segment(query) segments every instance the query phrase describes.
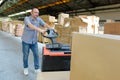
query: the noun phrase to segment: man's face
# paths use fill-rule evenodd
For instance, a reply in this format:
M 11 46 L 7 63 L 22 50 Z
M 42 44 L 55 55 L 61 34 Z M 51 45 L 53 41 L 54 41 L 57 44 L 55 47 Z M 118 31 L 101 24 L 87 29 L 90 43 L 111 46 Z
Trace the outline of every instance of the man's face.
M 31 14 L 33 18 L 37 18 L 39 15 L 39 10 L 37 9 L 33 9 L 31 13 Z

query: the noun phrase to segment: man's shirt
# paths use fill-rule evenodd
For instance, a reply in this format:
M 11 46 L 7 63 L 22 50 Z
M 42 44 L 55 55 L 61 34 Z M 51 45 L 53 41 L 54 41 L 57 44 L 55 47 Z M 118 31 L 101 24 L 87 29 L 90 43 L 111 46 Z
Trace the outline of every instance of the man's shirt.
M 44 26 L 45 24 L 45 22 L 40 18 L 39 17 L 35 19 L 31 19 L 33 18 L 30 16 L 29 17 L 25 17 L 24 22 L 25 26 L 24 27 L 24 31 L 22 37 L 22 41 L 23 41 L 29 44 L 33 44 L 37 42 L 38 40 L 37 35 L 37 31 L 32 29 L 29 27 L 28 28 L 28 24 L 32 24 L 37 27 Z

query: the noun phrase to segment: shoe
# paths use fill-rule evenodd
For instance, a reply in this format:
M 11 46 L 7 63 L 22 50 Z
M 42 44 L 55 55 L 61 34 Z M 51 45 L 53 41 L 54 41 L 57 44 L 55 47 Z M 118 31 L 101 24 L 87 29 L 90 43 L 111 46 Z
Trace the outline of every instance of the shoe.
M 35 69 L 35 73 L 38 73 L 42 71 L 39 69 Z
M 24 75 L 28 75 L 28 68 L 24 68 Z

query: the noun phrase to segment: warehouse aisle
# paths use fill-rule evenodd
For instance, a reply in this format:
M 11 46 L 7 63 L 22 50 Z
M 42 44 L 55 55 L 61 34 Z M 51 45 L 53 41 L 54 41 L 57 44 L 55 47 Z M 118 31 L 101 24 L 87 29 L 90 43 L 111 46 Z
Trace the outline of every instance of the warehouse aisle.
M 22 59 L 21 44 L 21 39 L 5 32 L 0 31 L 0 80 L 36 80 L 37 74 L 34 73 L 33 61 L 33 57 L 32 54 L 30 54 L 29 59 L 29 65 L 30 63 L 29 68 L 29 75 L 27 76 L 26 77 L 23 73 Z

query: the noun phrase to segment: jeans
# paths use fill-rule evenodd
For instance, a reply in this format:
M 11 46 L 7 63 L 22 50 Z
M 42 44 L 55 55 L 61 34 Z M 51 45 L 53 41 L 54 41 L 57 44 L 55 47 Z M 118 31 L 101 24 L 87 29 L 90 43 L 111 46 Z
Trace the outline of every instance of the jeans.
M 38 50 L 38 46 L 37 42 L 33 44 L 29 44 L 22 41 L 22 45 L 23 59 L 23 64 L 24 68 L 28 68 L 28 58 L 30 50 L 30 48 L 33 53 L 34 59 L 34 67 L 35 69 L 39 69 L 39 57 Z

